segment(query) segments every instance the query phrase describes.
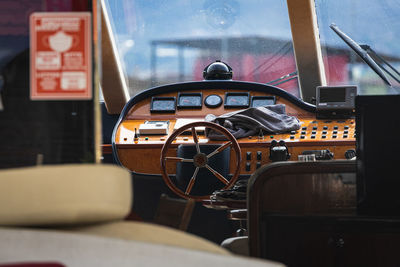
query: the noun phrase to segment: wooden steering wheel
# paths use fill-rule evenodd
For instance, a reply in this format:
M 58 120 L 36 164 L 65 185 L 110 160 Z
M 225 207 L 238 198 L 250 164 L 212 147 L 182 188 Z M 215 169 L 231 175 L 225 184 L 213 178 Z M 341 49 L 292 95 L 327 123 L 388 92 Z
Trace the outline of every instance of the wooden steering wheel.
M 181 127 L 172 133 L 166 141 L 162 148 L 160 160 L 162 177 L 169 188 L 175 193 L 181 197 L 187 199 L 193 199 L 197 201 L 200 201 L 204 199 L 209 199 L 210 195 L 205 195 L 201 196 L 191 195 L 190 194 L 195 183 L 200 168 L 206 168 L 218 179 L 225 185 L 222 189 L 230 188 L 237 180 L 240 172 L 241 154 L 241 150 L 235 137 L 225 128 L 215 123 L 199 121 L 187 124 Z M 230 146 L 232 146 L 234 150 L 236 158 L 234 171 L 233 176 L 230 180 L 226 179 L 225 177 L 208 165 L 208 161 L 210 158 L 228 148 Z M 171 180 L 167 172 L 166 162 L 184 162 L 193 163 L 196 168 L 186 187 L 185 191 L 182 190 L 175 185 Z M 166 156 L 167 152 L 170 148 L 172 143 L 177 137 L 188 129 L 190 129 L 196 149 L 196 153 L 192 159 L 187 159 L 179 157 L 174 157 Z M 201 152 L 199 143 L 199 139 L 195 129 L 195 127 L 203 127 L 210 128 L 224 135 L 228 141 L 220 146 L 212 152 L 207 155 Z

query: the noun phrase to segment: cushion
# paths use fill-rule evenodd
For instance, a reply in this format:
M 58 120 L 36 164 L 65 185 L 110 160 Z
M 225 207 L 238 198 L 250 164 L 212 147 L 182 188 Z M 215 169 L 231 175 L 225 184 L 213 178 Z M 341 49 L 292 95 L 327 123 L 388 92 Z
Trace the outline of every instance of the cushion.
M 103 223 L 102 224 L 63 228 L 63 230 L 67 230 L 82 233 L 107 237 L 112 237 L 127 240 L 132 240 L 150 243 L 165 244 L 163 245 L 182 247 L 195 250 L 199 250 L 222 254 L 230 254 L 227 250 L 214 243 L 200 237 L 179 230 L 164 226 L 149 223 L 130 221 L 119 221 L 115 222 Z
M 123 267 L 139 266 L 143 267 L 152 266 L 175 267 L 186 267 L 223 266 L 237 267 L 241 266 L 252 267 L 282 267 L 284 265 L 270 261 L 229 255 L 221 255 L 160 244 L 148 243 L 137 241 L 130 241 L 106 237 L 95 236 L 73 233 L 68 233 L 48 230 L 10 229 L 0 228 L 0 259 L 3 264 L 10 262 L 21 261 L 28 261 L 35 262 L 52 260 L 69 267 L 79 267 L 83 266 L 88 267 L 108 267 L 112 266 Z
M 129 213 L 132 203 L 131 175 L 128 171 L 120 167 L 113 165 L 87 164 L 67 164 L 65 165 L 48 165 L 42 166 L 0 170 L 0 225 L 14 225 L 25 226 L 88 223 L 106 221 L 124 218 Z

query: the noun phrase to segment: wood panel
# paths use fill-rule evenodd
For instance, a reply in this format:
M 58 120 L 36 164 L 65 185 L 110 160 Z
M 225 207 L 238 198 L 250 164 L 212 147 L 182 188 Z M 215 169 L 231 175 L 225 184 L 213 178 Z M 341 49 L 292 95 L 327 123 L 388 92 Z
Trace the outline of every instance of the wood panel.
M 255 172 L 250 179 L 248 193 L 248 215 L 250 255 L 260 257 L 265 248 L 265 243 L 261 231 L 265 225 L 265 213 L 303 216 L 312 214 L 313 216 L 333 214 L 350 215 L 354 214 L 356 203 L 356 165 L 355 161 L 333 161 L 323 162 L 282 162 L 268 165 Z M 347 175 L 347 179 L 343 176 Z
M 301 128 L 295 132 L 280 134 L 266 134 L 262 136 L 254 136 L 238 139 L 242 152 L 241 174 L 250 174 L 263 165 L 270 163 L 269 152 L 272 140 L 284 140 L 291 155 L 289 160 L 298 161 L 298 156 L 306 150 L 322 150 L 327 149 L 334 154 L 334 159 L 344 159 L 346 150 L 355 149 L 355 126 L 354 119 L 338 120 L 318 120 L 313 113 L 304 110 L 282 97 L 276 96 L 276 104 L 285 104 L 287 114 L 298 118 L 301 123 Z M 176 121 L 183 118 L 198 120 L 203 120 L 207 114 L 221 115 L 239 108 L 226 108 L 222 105 L 216 108 L 210 108 L 203 105 L 201 109 L 178 109 L 173 113 L 150 113 L 151 98 L 147 98 L 132 106 L 127 115 L 118 128 L 116 135 L 116 141 L 119 158 L 122 164 L 129 169 L 138 173 L 160 174 L 160 164 L 159 160 L 162 147 L 169 136 L 173 132 Z M 138 131 L 141 124 L 149 120 L 169 120 L 169 129 L 167 135 L 142 135 L 135 139 L 135 129 Z M 172 143 L 175 148 L 181 144 L 193 144 L 193 139 L 191 135 L 181 135 Z M 224 100 L 226 90 L 217 89 L 215 90 L 202 90 L 203 100 L 209 95 L 217 94 Z M 222 144 L 222 141 L 212 141 L 199 132 L 199 144 Z M 258 91 L 250 91 L 250 96 L 270 96 L 270 94 Z M 178 97 L 178 92 L 158 94 L 157 97 Z M 175 167 L 169 167 L 168 173 L 175 173 Z M 234 167 L 234 159 L 232 154 L 230 164 Z M 192 90 L 184 93 L 195 93 L 201 92 Z M 247 152 L 251 153 L 251 159 L 247 159 Z M 261 153 L 261 159 L 257 159 L 257 152 Z M 229 90 L 239 92 L 244 92 L 244 90 Z M 170 151 L 172 157 L 176 152 Z

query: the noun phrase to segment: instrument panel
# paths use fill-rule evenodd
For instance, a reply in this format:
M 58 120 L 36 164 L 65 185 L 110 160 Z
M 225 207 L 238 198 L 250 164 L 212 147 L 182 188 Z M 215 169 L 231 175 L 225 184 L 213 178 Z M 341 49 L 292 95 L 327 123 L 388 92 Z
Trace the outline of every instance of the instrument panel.
M 177 107 L 180 108 L 201 108 L 203 100 L 201 91 L 198 93 L 178 93 L 178 103 Z
M 251 101 L 251 107 L 258 107 L 263 106 L 272 105 L 276 104 L 276 101 L 275 96 L 252 96 Z
M 258 107 L 272 105 L 276 104 L 276 100 L 275 96 L 252 96 L 247 92 L 227 92 L 224 97 L 225 102 L 221 96 L 215 94 L 209 95 L 203 100 L 202 92 L 195 92 L 193 93 L 178 93 L 177 99 L 178 99 L 175 105 L 176 100 L 175 97 L 152 97 L 151 101 L 150 110 L 152 112 L 174 112 L 178 109 L 188 108 L 186 109 L 195 108 L 193 109 L 201 108 L 204 100 L 205 107 L 212 108 L 218 107 L 223 104 L 225 108 L 237 108 Z
M 222 104 L 223 100 L 222 99 L 219 95 L 213 94 L 211 94 L 206 97 L 204 101 L 205 105 L 210 108 L 214 108 L 218 107 Z
M 166 112 L 171 113 L 175 112 L 176 108 L 176 98 L 174 97 L 154 97 L 151 99 L 150 110 L 152 112 Z
M 225 100 L 224 107 L 227 108 L 241 108 L 241 109 L 249 107 L 250 100 L 250 96 L 249 92 L 228 92 L 226 93 L 225 94 Z
M 115 130 L 115 142 L 114 149 L 121 164 L 136 173 L 153 174 L 160 174 L 160 154 L 162 146 L 174 130 L 188 123 L 204 120 L 207 114 L 212 114 L 216 116 L 244 108 L 280 104 L 285 105 L 287 115 L 297 117 L 301 124 L 300 129 L 285 133 L 262 133 L 258 135 L 238 139 L 239 145 L 242 151 L 241 175 L 249 175 L 262 165 L 275 161 L 272 155 L 275 144 L 284 144 L 287 150 L 287 160 L 299 160 L 302 154 L 316 151 L 330 155 L 332 159 L 343 159 L 348 158 L 347 153 L 355 149 L 355 122 L 353 118 L 343 119 L 316 119 L 315 107 L 295 99 L 284 92 L 266 89 L 247 90 L 249 83 L 244 87 L 231 89 L 226 87 L 237 83 L 231 82 L 226 82 L 220 87 L 220 83 L 216 83 L 207 88 L 208 83 L 199 82 L 198 87 L 185 90 L 185 86 L 176 86 L 176 90 L 163 88 L 145 97 L 138 96 L 139 100 L 130 104 L 120 123 Z M 204 134 L 206 129 L 196 128 L 199 145 L 222 144 L 222 141 L 209 140 Z M 191 134 L 179 136 L 171 144 L 176 149 L 181 145 L 193 144 L 193 138 Z M 174 173 L 173 166 L 167 173 Z

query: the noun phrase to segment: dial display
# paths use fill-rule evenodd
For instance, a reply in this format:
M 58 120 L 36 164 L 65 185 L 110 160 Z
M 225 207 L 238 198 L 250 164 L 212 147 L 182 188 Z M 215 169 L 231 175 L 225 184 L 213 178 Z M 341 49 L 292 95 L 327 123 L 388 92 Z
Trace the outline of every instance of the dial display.
M 225 98 L 225 107 L 242 107 L 244 108 L 249 106 L 249 94 L 247 93 L 226 93 Z
M 175 101 L 176 103 L 175 97 L 153 97 L 151 101 L 151 112 L 174 112 L 175 110 Z
M 178 108 L 201 108 L 202 104 L 202 94 L 200 93 L 180 93 L 178 96 Z
M 264 106 L 273 105 L 277 102 L 276 101 L 274 96 L 253 96 L 252 99 L 251 103 L 251 107 L 257 107 Z
M 221 105 L 222 103 L 222 98 L 218 95 L 212 94 L 214 95 L 210 95 L 205 98 L 205 105 L 208 107 L 217 107 Z

